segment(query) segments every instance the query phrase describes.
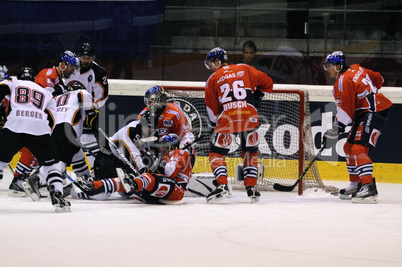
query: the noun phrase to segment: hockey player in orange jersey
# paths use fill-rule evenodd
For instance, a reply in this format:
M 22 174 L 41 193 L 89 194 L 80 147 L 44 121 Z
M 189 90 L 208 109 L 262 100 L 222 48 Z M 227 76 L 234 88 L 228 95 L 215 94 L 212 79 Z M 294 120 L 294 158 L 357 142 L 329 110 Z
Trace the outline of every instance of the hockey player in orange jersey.
M 205 94 L 205 102 L 210 121 L 216 125 L 212 138 L 212 144 L 209 159 L 212 170 L 215 177 L 214 184 L 217 188 L 207 196 L 207 203 L 215 203 L 228 196 L 227 179 L 228 173 L 225 159 L 236 136 L 240 137 L 243 161 L 243 174 L 245 178 L 244 184 L 252 203 L 258 201 L 260 196 L 259 191 L 255 187 L 257 180 L 257 167 L 259 136 L 259 122 L 257 109 L 264 94 L 272 92 L 273 88 L 273 81 L 268 75 L 246 64 L 229 65 L 226 51 L 218 47 L 211 50 L 208 54 L 204 63 L 207 68 L 214 72 L 209 78 L 206 83 Z
M 146 107 L 142 110 L 138 116 L 138 120 L 145 111 L 149 110 L 156 121 L 152 128 L 157 134 L 159 138 L 171 133 L 178 135 L 180 139 L 180 147 L 186 146 L 192 158 L 192 166 L 195 162 L 195 158 L 196 154 L 194 140 L 195 142 L 195 136 L 188 121 L 181 108 L 175 104 L 167 102 L 167 96 L 164 89 L 160 86 L 153 86 L 145 92 L 144 100 Z M 192 145 L 187 146 L 190 142 Z
M 380 73 L 364 68 L 357 64 L 351 65 L 349 68 L 346 64 L 346 58 L 341 51 L 336 51 L 328 55 L 324 63 L 324 68 L 328 73 L 330 77 L 336 79 L 333 90 L 333 94 L 337 108 L 337 112 L 332 129 L 330 129 L 323 135 L 323 144 L 328 148 L 333 146 L 337 141 L 339 134 L 344 132 L 347 125 L 351 124 L 352 127 L 348 134 L 347 141 L 344 146 L 344 150 L 346 157 L 347 168 L 349 173 L 350 185 L 346 188 L 340 190 L 340 199 L 351 199 L 353 203 L 377 203 L 377 197 L 378 193 L 375 181 L 373 177 L 373 164 L 367 152 L 375 147 L 379 136 L 389 116 L 389 108 L 393 103 L 378 91 L 383 85 L 383 78 Z
M 176 134 L 169 134 L 162 137 L 156 144 L 160 153 L 161 163 L 157 172 L 145 172 L 140 175 L 128 174 L 123 171 L 122 168 L 116 168 L 119 178 L 111 178 L 94 181 L 79 180 L 81 186 L 85 191 L 88 199 L 98 194 L 118 192 L 123 193 L 129 198 L 137 199 L 145 203 L 154 204 L 181 204 L 189 181 L 191 177 L 192 173 L 190 156 L 187 150 L 178 149 L 180 141 Z
M 189 124 L 180 107 L 173 103 L 167 103 L 167 98 L 166 94 L 164 90 L 161 86 L 154 86 L 146 91 L 144 100 L 146 107 L 139 113 L 138 120 L 146 110 L 150 110 L 151 114 L 157 118 L 158 118 L 157 123 L 154 128 L 160 137 L 170 133 L 174 133 L 178 135 L 180 139 L 180 144 L 183 146 L 196 140 Z

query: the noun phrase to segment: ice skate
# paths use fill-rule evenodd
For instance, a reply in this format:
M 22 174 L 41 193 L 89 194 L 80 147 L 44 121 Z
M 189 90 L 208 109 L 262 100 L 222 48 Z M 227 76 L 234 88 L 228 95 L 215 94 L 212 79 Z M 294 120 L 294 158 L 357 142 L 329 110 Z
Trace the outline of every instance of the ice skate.
M 206 197 L 207 203 L 211 204 L 218 203 L 229 196 L 228 188 L 227 184 L 218 184 L 215 179 L 213 182 L 213 183 L 216 187 L 217 188 L 213 191 Z
M 87 192 L 88 191 L 94 190 L 94 186 L 92 177 L 89 177 L 85 175 L 80 175 L 82 176 L 77 176 L 75 184 L 76 183 L 78 185 L 79 189 Z
M 126 193 L 129 193 L 133 191 L 138 189 L 138 186 L 135 180 L 135 176 L 134 176 L 131 174 L 127 174 L 120 168 L 116 168 L 119 180 L 120 180 L 124 188 Z
M 378 196 L 378 192 L 376 186 L 375 179 L 373 179 L 373 182 L 362 186 L 359 192 L 352 196 L 352 203 L 369 204 L 374 204 L 378 203 L 377 196 Z
M 63 197 L 63 193 L 58 191 L 55 191 L 55 189 L 53 185 L 49 185 L 48 188 L 52 204 L 53 205 L 56 212 L 71 212 L 71 206 L 70 202 L 66 201 Z
M 14 177 L 9 187 L 8 195 L 14 197 L 25 197 L 26 195 L 26 194 L 22 186 L 22 182 L 25 178 L 25 176 L 21 174 L 16 177 Z
M 28 177 L 21 183 L 24 190 L 27 196 L 28 196 L 34 201 L 39 201 L 42 196 L 41 195 L 39 189 L 39 177 L 36 175 L 32 175 Z
M 362 187 L 361 182 L 351 182 L 348 187 L 345 188 L 340 190 L 339 193 L 339 198 L 343 200 L 350 200 L 352 197 L 352 195 L 358 193 L 361 188 Z
M 251 201 L 251 203 L 259 202 L 259 198 L 261 195 L 259 191 L 255 189 L 255 187 L 250 186 L 246 186 L 246 188 L 247 194 Z

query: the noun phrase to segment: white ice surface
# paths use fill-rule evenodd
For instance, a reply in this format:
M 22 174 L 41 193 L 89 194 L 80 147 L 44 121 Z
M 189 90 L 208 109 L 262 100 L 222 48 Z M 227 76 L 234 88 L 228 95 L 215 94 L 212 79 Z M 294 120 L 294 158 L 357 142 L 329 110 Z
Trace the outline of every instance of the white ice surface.
M 379 203 L 372 205 L 354 204 L 322 192 L 307 192 L 301 197 L 295 193 L 273 192 L 263 192 L 260 203 L 250 204 L 245 192 L 237 191 L 222 204 L 208 205 L 204 198 L 186 198 L 182 206 L 146 205 L 116 197 L 104 202 L 71 199 L 72 213 L 55 213 L 49 199 L 34 202 L 27 198 L 14 198 L 7 195 L 11 172 L 6 170 L 6 176 L 0 184 L 0 266 L 151 266 L 324 266 L 402 266 L 402 184 L 378 184 Z M 326 182 L 328 186 L 346 187 L 347 182 Z

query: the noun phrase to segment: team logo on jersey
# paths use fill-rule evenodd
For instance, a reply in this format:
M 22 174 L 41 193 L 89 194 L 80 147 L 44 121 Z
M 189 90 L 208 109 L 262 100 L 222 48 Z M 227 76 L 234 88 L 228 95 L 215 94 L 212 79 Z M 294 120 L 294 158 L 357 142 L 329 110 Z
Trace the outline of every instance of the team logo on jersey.
M 236 73 L 236 76 L 239 78 L 244 76 L 244 71 L 240 71 Z
M 171 120 L 163 120 L 163 125 L 166 127 L 172 127 L 173 125 L 173 121 Z
M 259 142 L 259 136 L 257 131 L 254 132 L 248 135 L 247 144 L 247 145 L 252 146 L 254 146 L 258 144 Z
M 169 193 L 170 185 L 160 184 L 158 185 L 158 189 L 151 194 L 151 196 L 159 197 L 163 197 L 167 195 Z
M 375 147 L 377 142 L 380 135 L 380 131 L 376 129 L 373 129 L 372 133 L 371 133 L 369 141 L 370 145 L 373 145 L 371 146 Z
M 89 75 L 88 78 L 88 82 L 91 82 L 93 80 L 93 76 L 91 75 Z
M 229 134 L 219 133 L 216 141 L 216 145 L 220 146 L 221 147 L 225 147 L 225 148 L 230 146 L 232 142 L 233 138 L 231 134 Z

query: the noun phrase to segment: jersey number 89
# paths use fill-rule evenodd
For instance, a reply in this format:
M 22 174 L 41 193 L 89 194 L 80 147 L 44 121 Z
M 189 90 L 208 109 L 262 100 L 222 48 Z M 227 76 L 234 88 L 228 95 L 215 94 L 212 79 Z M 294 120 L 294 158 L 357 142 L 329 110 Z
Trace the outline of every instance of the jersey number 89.
M 19 104 L 27 104 L 32 103 L 33 106 L 41 110 L 43 106 L 43 103 L 44 95 L 42 92 L 28 88 L 24 87 L 18 87 L 16 90 L 16 95 L 15 102 Z

